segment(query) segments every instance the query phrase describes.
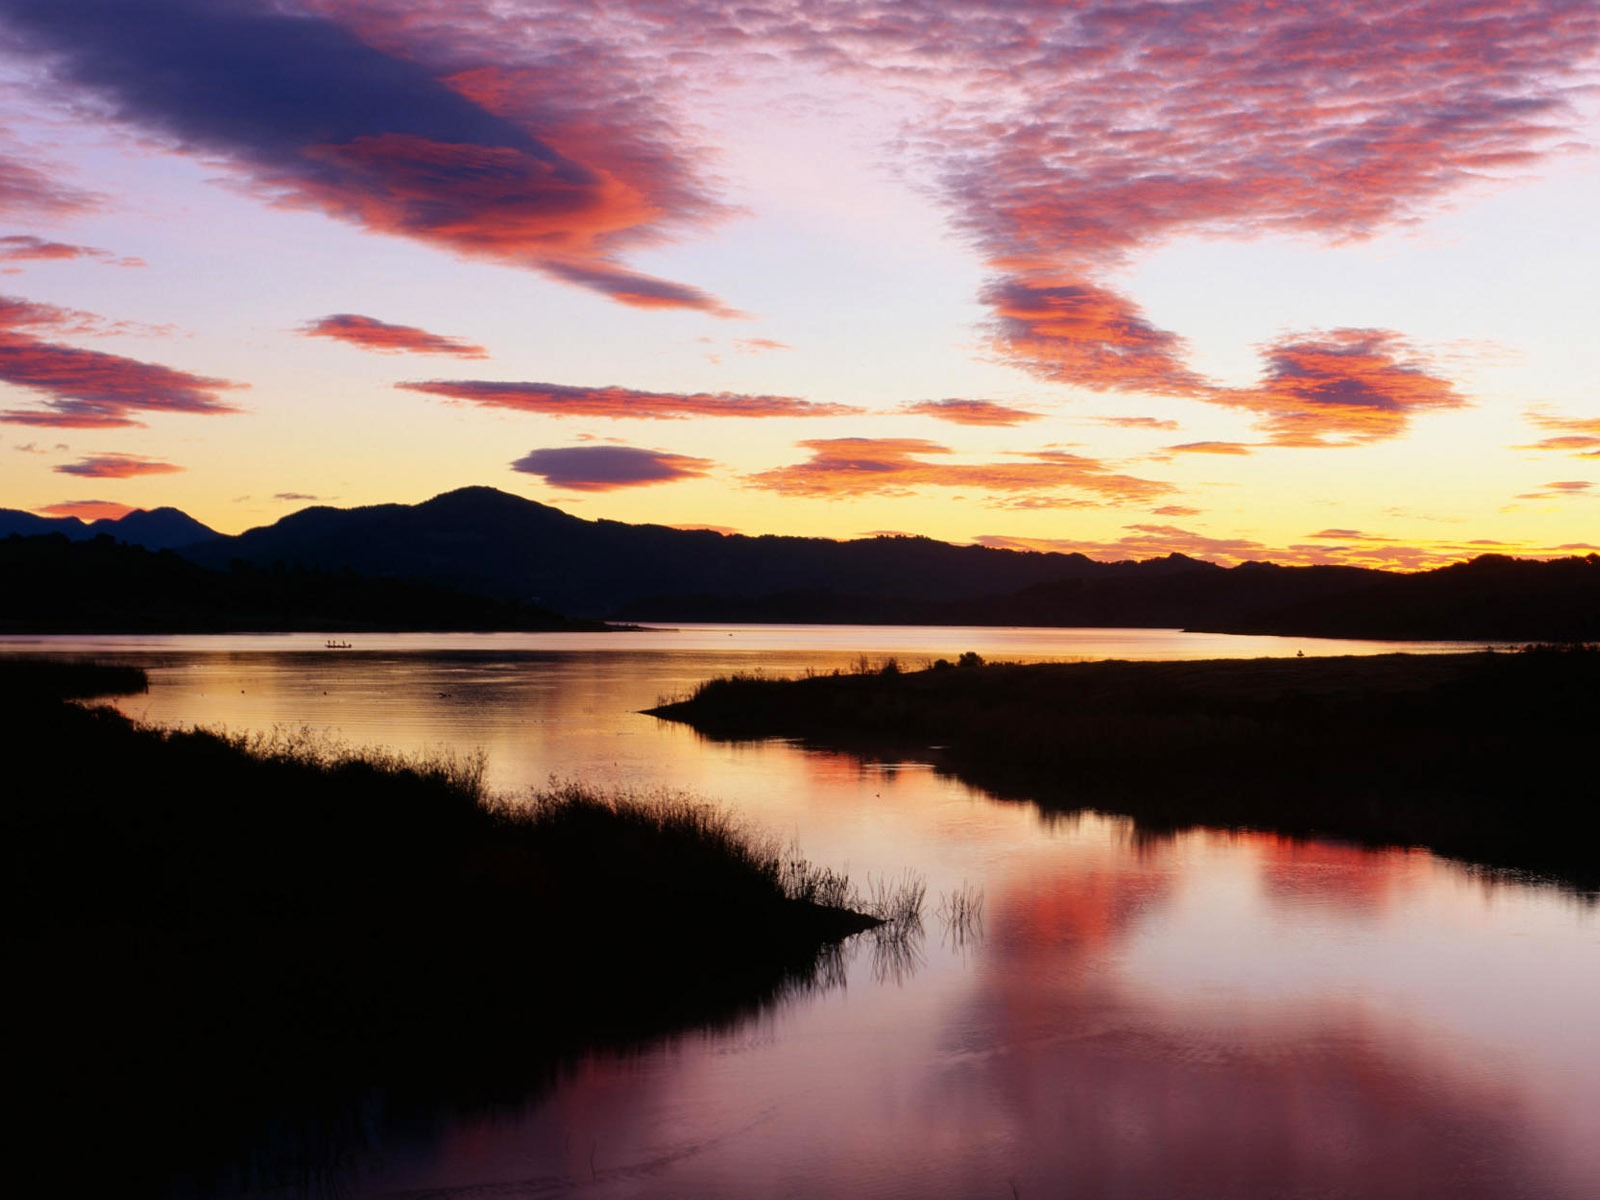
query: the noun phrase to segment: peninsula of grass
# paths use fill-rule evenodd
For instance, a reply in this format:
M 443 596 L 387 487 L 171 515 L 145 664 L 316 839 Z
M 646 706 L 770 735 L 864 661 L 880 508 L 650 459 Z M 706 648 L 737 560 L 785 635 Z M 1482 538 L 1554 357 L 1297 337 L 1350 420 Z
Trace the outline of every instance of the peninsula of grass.
M 351 751 L 304 733 L 248 737 L 139 727 L 112 710 L 67 703 L 70 698 L 142 690 L 137 669 L 0 661 L 0 720 L 8 762 L 4 828 L 9 1020 L 5 1037 L 9 1098 L 37 1171 L 84 1170 L 81 1145 L 132 1194 L 145 1194 L 150 1180 L 234 1161 L 253 1129 L 281 1128 L 285 1113 L 383 1088 L 389 1097 L 516 1098 L 581 1050 L 735 1017 L 811 980 L 829 945 L 878 922 L 844 907 L 854 896 L 846 881 L 741 828 L 730 815 L 683 798 L 628 798 L 561 784 L 517 801 L 486 794 L 481 758 L 410 757 Z
M 712 679 L 687 698 L 650 710 L 720 740 L 786 736 L 869 754 L 920 758 L 1001 796 L 1030 799 L 1050 811 L 1093 810 L 1133 816 L 1144 831 L 1167 832 L 1198 825 L 1271 830 L 1295 836 L 1328 836 L 1377 845 L 1418 846 L 1487 866 L 1545 873 L 1584 890 L 1600 886 L 1600 803 L 1591 777 L 1594 732 L 1600 722 L 1600 650 L 1590 645 L 1448 655 L 1052 664 L 940 664 L 924 671 L 868 670 L 787 680 L 743 677 Z

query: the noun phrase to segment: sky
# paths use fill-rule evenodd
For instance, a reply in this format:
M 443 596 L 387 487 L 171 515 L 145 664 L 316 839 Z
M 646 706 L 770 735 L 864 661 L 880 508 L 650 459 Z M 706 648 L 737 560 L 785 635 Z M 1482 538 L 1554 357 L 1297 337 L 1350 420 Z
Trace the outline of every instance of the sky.
M 1594 0 L 971 0 L 609 0 L 0 0 L 0 507 L 91 517 L 168 504 L 231 534 L 315 504 L 414 503 L 464 485 L 489 485 L 589 518 L 843 538 L 892 533 L 1129 560 L 1180 552 L 1217 562 L 1346 563 L 1415 571 L 1488 552 L 1545 558 L 1600 550 L 1600 9 Z

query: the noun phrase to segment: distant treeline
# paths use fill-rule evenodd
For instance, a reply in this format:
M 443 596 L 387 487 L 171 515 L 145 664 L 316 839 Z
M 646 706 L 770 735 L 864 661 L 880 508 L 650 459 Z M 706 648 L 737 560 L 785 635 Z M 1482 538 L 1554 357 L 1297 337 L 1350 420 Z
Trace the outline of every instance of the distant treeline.
M 1012 593 L 952 600 L 843 594 L 829 589 L 802 589 L 753 597 L 721 594 L 653 597 L 626 604 L 615 612 L 623 620 L 1173 628 L 1224 633 L 1405 640 L 1529 641 L 1585 641 L 1600 638 L 1600 554 L 1545 562 L 1488 555 L 1428 572 L 1402 575 L 1349 567 L 1284 567 L 1269 563 L 1246 563 L 1229 569 L 1181 557 L 1122 564 L 1093 564 L 1068 578 L 1032 585 Z
M 107 534 L 82 542 L 56 534 L 32 537 L 13 536 L 0 541 L 0 632 L 165 632 L 439 630 L 545 630 L 601 627 L 595 622 L 571 622 L 543 606 L 473 595 L 441 584 L 361 576 L 350 570 L 311 570 L 281 565 L 259 566 L 237 559 L 222 571 L 200 567 L 170 550 L 155 551 L 117 542 Z
M 1600 887 L 1600 798 L 1590 778 L 1594 731 L 1600 724 L 1600 648 L 1577 646 L 1457 655 L 1011 665 L 966 664 L 906 673 L 897 668 L 787 680 L 734 677 L 707 682 L 689 699 L 653 710 L 718 739 L 799 736 L 832 747 L 928 760 L 980 786 L 1055 810 L 1092 809 L 1131 815 L 1149 832 L 1208 825 L 1338 837 L 1385 845 L 1422 846 L 1485 865 L 1547 872 L 1579 887 Z

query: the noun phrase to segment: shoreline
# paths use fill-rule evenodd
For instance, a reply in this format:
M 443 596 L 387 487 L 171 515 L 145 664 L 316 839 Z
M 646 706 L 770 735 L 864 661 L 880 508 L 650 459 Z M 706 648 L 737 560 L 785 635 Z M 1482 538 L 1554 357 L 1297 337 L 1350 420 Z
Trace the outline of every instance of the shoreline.
M 1569 783 L 1600 715 L 1600 649 L 1545 647 L 1516 652 L 1215 660 L 966 665 L 914 671 L 890 669 L 785 680 L 733 677 L 704 682 L 693 696 L 646 711 L 720 741 L 794 736 L 828 749 L 917 759 L 1003 798 L 1026 800 L 1052 812 L 1090 809 L 1133 817 L 1145 832 L 1162 833 L 1197 826 L 1262 830 L 1381 846 L 1417 846 L 1487 867 L 1544 874 L 1580 891 L 1600 888 L 1600 864 L 1591 851 L 1600 830 L 1600 804 Z

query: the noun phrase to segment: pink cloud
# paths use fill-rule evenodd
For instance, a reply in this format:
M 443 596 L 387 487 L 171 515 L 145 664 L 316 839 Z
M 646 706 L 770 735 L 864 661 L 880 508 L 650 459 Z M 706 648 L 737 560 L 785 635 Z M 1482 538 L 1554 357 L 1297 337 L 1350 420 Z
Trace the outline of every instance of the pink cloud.
M 998 353 L 1008 362 L 1039 377 L 1101 391 L 1133 390 L 1180 395 L 1204 394 L 1206 383 L 1183 363 L 1185 347 L 1180 337 L 1154 327 L 1131 302 L 1104 288 L 1085 283 L 1047 283 L 1010 276 L 988 286 L 982 298 L 995 311 L 994 344 Z
M 141 0 L 141 4 L 101 6 L 91 22 L 70 5 L 9 6 L 8 35 L 20 52 L 49 67 L 54 90 L 76 103 L 88 97 L 146 136 L 228 166 L 247 187 L 274 204 L 315 210 L 372 232 L 416 240 L 458 255 L 532 269 L 634 306 L 692 308 L 727 317 L 734 311 L 700 289 L 644 275 L 626 266 L 625 255 L 704 227 L 727 214 L 704 183 L 693 139 L 658 97 L 667 66 L 618 50 L 605 26 L 559 12 L 499 14 L 475 5 L 309 0 L 290 11 L 264 0 L 212 5 L 183 0 Z
M 64 183 L 39 166 L 12 155 L 0 153 L 0 213 L 23 216 L 61 217 L 74 215 L 97 207 L 99 198 L 90 193 Z
M 793 496 L 832 498 L 877 494 L 903 495 L 922 486 L 966 488 L 995 493 L 1036 493 L 1066 490 L 1085 492 L 1104 500 L 1141 502 L 1174 490 L 1168 484 L 1116 473 L 1097 460 L 1061 451 L 1044 450 L 1012 456 L 1008 461 L 973 464 L 945 461 L 949 448 L 922 438 L 845 438 L 805 440 L 798 444 L 813 454 L 807 461 L 747 476 L 746 485 Z
M 740 353 L 753 354 L 776 351 L 785 351 L 794 349 L 790 344 L 763 337 L 735 339 L 734 345 Z
M 1041 418 L 1043 414 L 1026 411 L 992 401 L 973 399 L 945 399 L 934 401 L 926 401 L 905 405 L 902 411 L 927 416 L 957 424 L 973 426 L 1010 427 Z
M 96 260 L 112 265 L 126 267 L 141 267 L 146 265 L 142 259 L 131 257 L 120 257 L 104 249 L 46 239 L 31 235 L 9 235 L 0 237 L 0 262 L 65 261 L 80 259 Z
M 672 453 L 625 446 L 585 445 L 533 450 L 512 464 L 512 470 L 540 477 L 550 486 L 581 491 L 605 491 L 671 482 L 705 476 L 714 464 L 710 460 Z
M 658 393 L 611 386 L 589 387 L 534 382 L 460 381 L 437 380 L 399 383 L 396 387 L 490 407 L 555 416 L 577 416 L 595 418 L 676 419 L 707 417 L 820 417 L 861 413 L 862 409 L 848 405 L 812 402 L 785 396 L 695 393 Z
M 90 456 L 76 462 L 55 466 L 54 471 L 83 477 L 117 479 L 156 474 L 166 474 L 180 472 L 185 468 L 169 463 L 132 455 L 110 453 Z
M 467 359 L 484 359 L 490 357 L 483 347 L 459 339 L 432 333 L 407 325 L 391 324 L 358 314 L 341 313 L 331 315 L 308 322 L 299 329 L 302 334 L 339 340 L 362 349 L 386 353 L 410 353 L 430 355 L 446 355 Z
M 0 381 L 42 392 L 46 408 L 0 410 L 0 423 L 66 428 L 111 428 L 141 424 L 130 414 L 149 412 L 219 414 L 239 411 L 221 400 L 218 393 L 245 386 L 124 357 L 50 342 L 17 330 L 30 327 L 63 327 L 72 331 L 85 314 L 9 297 L 0 297 Z

